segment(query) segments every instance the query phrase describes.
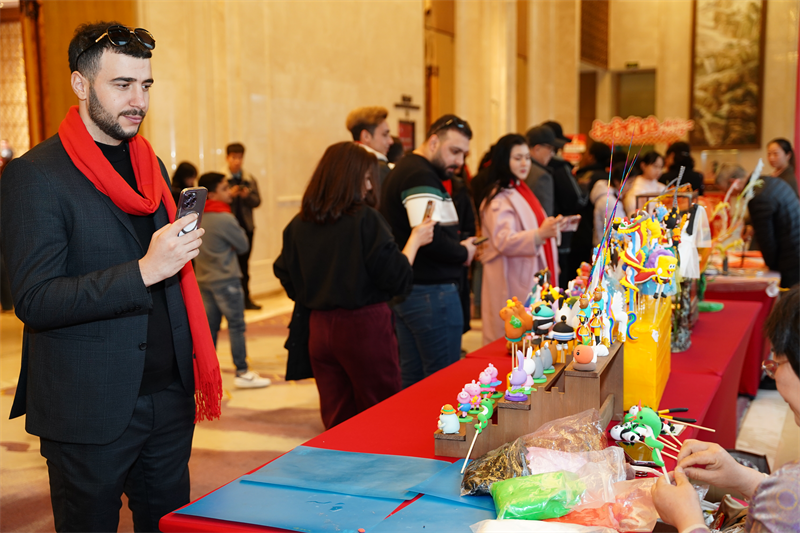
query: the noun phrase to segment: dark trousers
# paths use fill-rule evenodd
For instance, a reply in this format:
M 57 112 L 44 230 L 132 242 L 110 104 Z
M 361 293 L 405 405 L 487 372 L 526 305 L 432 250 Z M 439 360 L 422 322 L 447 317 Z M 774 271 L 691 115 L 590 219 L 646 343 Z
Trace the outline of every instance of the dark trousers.
M 320 398 L 321 413 L 324 425 L 328 429 L 350 418 L 400 391 L 401 385 L 397 343 L 393 326 L 392 313 L 385 302 L 353 310 L 312 311 L 310 318 L 309 355 Z
M 56 531 L 104 532 L 117 531 L 123 491 L 128 496 L 135 531 L 157 532 L 160 517 L 188 503 L 190 491 L 188 462 L 191 453 L 195 408 L 193 395 L 186 394 L 180 382 L 175 382 L 166 389 L 153 394 L 139 397 L 129 426 L 117 440 L 105 445 L 71 444 L 41 438 L 41 455 L 47 459 L 55 527 Z
M 249 289 L 249 261 L 252 249 L 254 232 L 245 230 L 248 239 L 249 245 L 247 252 L 238 256 L 240 266 L 242 273 L 242 277 L 241 282 L 244 293 L 245 303 L 251 301 Z

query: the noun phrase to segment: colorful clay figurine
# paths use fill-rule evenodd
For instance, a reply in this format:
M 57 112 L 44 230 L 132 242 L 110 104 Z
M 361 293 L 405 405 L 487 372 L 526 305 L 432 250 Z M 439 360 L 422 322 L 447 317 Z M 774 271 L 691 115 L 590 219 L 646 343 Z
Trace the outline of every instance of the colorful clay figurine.
M 497 378 L 498 372 L 497 368 L 491 363 L 490 363 L 484 371 L 490 376 L 491 380 L 491 385 L 494 391 L 491 398 L 496 399 L 502 397 L 502 392 L 497 392 L 496 388 L 501 385 L 502 382 Z
M 596 346 L 601 344 L 603 331 L 605 325 L 601 310 L 599 306 L 593 306 L 591 310 L 592 314 L 591 318 L 589 320 L 588 325 L 591 330 L 591 334 Z
M 518 402 L 524 401 L 528 398 L 524 391 L 524 386 L 528 376 L 520 364 L 519 366 L 515 367 L 510 374 L 509 381 L 509 387 L 505 394 L 505 398 L 507 401 Z
M 458 405 L 458 409 L 461 415 L 460 419 L 462 423 L 466 423 L 471 422 L 472 418 L 468 413 L 472 407 L 471 402 L 471 396 L 466 390 L 462 390 L 457 396 Z
M 548 335 L 550 330 L 553 326 L 553 321 L 554 313 L 550 305 L 540 301 L 535 304 L 532 308 L 533 324 L 533 333 L 540 336 L 544 337 Z
M 573 363 L 573 369 L 581 371 L 592 371 L 596 370 L 596 356 L 594 355 L 594 351 L 592 347 L 588 345 L 577 345 L 574 350 L 573 355 L 574 362 Z
M 479 378 L 482 399 L 484 399 L 491 396 L 494 391 L 494 387 L 491 386 L 492 380 L 489 374 L 484 371 L 480 373 Z
M 536 366 L 533 376 L 532 375 L 534 383 L 546 383 L 547 379 L 543 374 L 544 368 L 544 364 L 541 357 L 540 350 L 537 350 L 534 355 L 534 359 Z
M 553 365 L 553 359 L 552 352 L 550 348 L 550 341 L 546 341 L 542 344 L 541 353 L 541 357 L 543 364 L 543 374 L 551 374 L 555 372 L 555 369 Z
M 652 457 L 653 462 L 660 467 L 664 467 L 664 463 L 660 453 L 665 445 L 656 438 L 661 432 L 662 425 L 659 415 L 649 407 L 642 407 L 637 414 L 633 422 L 647 428 L 647 431 L 643 442 L 653 450 Z
M 569 351 L 569 343 L 575 339 L 575 329 L 567 323 L 567 314 L 560 314 L 560 321 L 554 325 L 552 333 L 552 338 L 557 342 L 556 346 L 558 358 L 557 362 L 562 363 L 566 361 L 565 356 L 568 349 Z
M 526 333 L 530 333 L 533 329 L 533 317 L 528 313 L 523 304 L 519 301 L 517 297 L 512 297 L 512 302 L 514 305 L 514 311 L 516 315 L 522 322 L 522 327 Z
M 473 408 L 469 411 L 471 415 L 472 414 L 477 414 L 479 411 L 479 404 L 481 399 L 480 394 L 481 390 L 480 385 L 473 380 L 472 382 L 465 385 L 463 389 L 470 394 L 470 402 Z
M 587 346 L 591 345 L 592 340 L 591 335 L 591 329 L 589 325 L 588 326 L 589 317 L 582 313 L 578 314 L 579 325 L 576 332 L 576 336 L 580 345 L 584 345 Z
M 524 387 L 526 394 L 530 394 L 531 390 L 536 390 L 533 386 L 534 382 L 533 377 L 536 367 L 536 363 L 532 355 L 532 348 L 528 347 L 527 354 L 523 358 L 522 351 L 518 352 L 518 358 L 522 361 L 522 365 L 527 377 Z
M 444 434 L 451 434 L 458 433 L 460 429 L 459 419 L 454 408 L 451 404 L 445 404 L 441 410 L 437 426 Z

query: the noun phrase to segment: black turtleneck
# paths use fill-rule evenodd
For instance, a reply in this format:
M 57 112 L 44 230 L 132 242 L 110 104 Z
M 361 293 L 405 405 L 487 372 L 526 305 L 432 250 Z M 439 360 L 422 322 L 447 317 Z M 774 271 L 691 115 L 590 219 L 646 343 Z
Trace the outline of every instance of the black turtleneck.
M 145 363 L 139 395 L 143 396 L 163 390 L 179 377 L 176 362 L 164 282 L 163 281 L 148 287 L 153 301 L 153 306 L 149 313 L 146 345 L 144 353 Z M 135 192 L 142 196 L 138 189 L 127 143 L 123 141 L 120 145 L 114 146 L 96 143 L 112 166 Z M 152 236 L 155 231 L 154 214 L 143 216 L 128 214 L 141 247 L 143 257 L 149 247 Z

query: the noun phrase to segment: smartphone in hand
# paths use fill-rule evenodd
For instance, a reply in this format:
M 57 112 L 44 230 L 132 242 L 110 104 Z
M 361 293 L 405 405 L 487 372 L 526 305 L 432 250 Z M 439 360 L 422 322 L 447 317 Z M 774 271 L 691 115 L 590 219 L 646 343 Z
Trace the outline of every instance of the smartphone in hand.
M 432 216 L 435 205 L 433 200 L 429 200 L 426 206 L 425 212 L 423 218 L 423 222 L 429 220 Z
M 559 225 L 559 230 L 564 233 L 569 232 L 573 232 L 577 230 L 579 224 L 581 219 L 581 215 L 571 215 L 563 218 Z
M 182 236 L 200 227 L 203 212 L 206 201 L 208 190 L 204 187 L 193 187 L 183 189 L 180 194 L 177 207 L 176 221 L 177 220 L 192 213 L 197 213 L 198 218 L 180 231 L 179 236 Z
M 477 238 L 473 241 L 474 246 L 475 245 L 478 245 L 483 243 L 487 241 L 489 237 L 487 236 L 482 236 Z

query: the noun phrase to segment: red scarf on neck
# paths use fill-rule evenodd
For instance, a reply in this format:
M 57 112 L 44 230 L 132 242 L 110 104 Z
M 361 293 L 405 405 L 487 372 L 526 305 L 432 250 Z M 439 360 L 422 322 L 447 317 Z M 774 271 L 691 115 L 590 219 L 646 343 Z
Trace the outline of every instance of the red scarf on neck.
M 524 181 L 518 180 L 515 186 L 516 190 L 520 193 L 530 206 L 537 220 L 537 224 L 541 226 L 547 217 L 546 213 L 538 200 L 534 194 Z M 554 284 L 557 284 L 558 271 L 556 269 L 554 249 L 554 239 L 550 238 L 545 241 L 543 245 L 547 266 Z
M 176 207 L 169 187 L 162 176 L 158 160 L 149 143 L 138 134 L 128 142 L 131 155 L 131 161 L 139 190 L 143 196 L 138 195 L 113 168 L 87 130 L 79 114 L 77 106 L 72 106 L 58 129 L 59 138 L 73 163 L 99 191 L 110 198 L 116 206 L 128 214 L 143 216 L 154 213 L 163 201 L 170 221 L 175 221 Z M 195 422 L 218 418 L 221 413 L 222 384 L 218 362 L 202 300 L 191 262 L 187 262 L 179 272 L 180 284 L 187 312 L 193 344 L 193 363 L 195 386 L 196 413 Z
M 230 205 L 222 201 L 216 200 L 207 199 L 204 209 L 204 212 L 228 213 L 232 213 Z

